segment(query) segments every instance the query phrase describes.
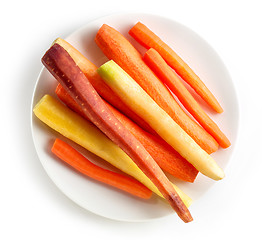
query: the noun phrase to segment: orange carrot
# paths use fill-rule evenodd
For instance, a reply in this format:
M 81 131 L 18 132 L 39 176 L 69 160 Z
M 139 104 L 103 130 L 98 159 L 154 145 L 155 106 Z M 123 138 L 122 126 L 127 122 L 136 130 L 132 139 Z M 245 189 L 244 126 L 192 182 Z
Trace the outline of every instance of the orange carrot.
M 209 134 L 186 114 L 179 105 L 166 87 L 155 75 L 143 60 L 141 55 L 127 39 L 117 31 L 108 25 L 104 24 L 99 30 L 95 38 L 96 43 L 108 58 L 113 60 L 135 80 L 151 97 L 154 101 L 170 115 L 176 123 L 188 133 L 206 152 L 210 153 L 215 152 L 218 148 L 218 144 L 213 137 Z
M 155 134 L 155 131 L 141 118 L 130 109 L 103 81 L 100 76 L 97 72 L 97 66 L 90 61 L 76 49 L 70 44 L 66 41 L 60 38 L 59 38 L 54 41 L 54 43 L 58 44 L 64 48 L 69 54 L 73 59 L 88 79 L 92 85 L 102 98 L 104 99 L 135 122 L 142 128 L 149 132 Z
M 198 172 L 193 165 L 186 160 L 164 141 L 159 137 L 151 134 L 147 132 L 142 129 L 129 119 L 114 108 L 110 104 L 106 103 L 106 104 L 111 111 L 120 122 L 138 139 L 153 158 L 162 169 L 174 176 L 184 181 L 193 182 L 197 176 Z M 70 108 L 88 120 L 77 103 L 75 101 L 66 91 L 59 83 L 56 89 L 57 96 Z
M 153 48 L 157 50 L 169 65 L 176 71 L 178 75 L 192 87 L 206 102 L 212 109 L 219 113 L 224 112 L 218 101 L 202 81 L 186 63 L 165 43 L 155 34 L 143 24 L 139 22 L 130 29 L 129 34 L 141 44 L 145 47 L 149 49 L 149 48 Z
M 91 162 L 70 145 L 60 139 L 56 139 L 53 145 L 51 150 L 55 155 L 75 169 L 87 176 L 91 178 L 99 181 L 122 190 L 136 196 L 145 199 L 149 199 L 153 193 L 148 188 L 138 181 L 130 177 L 108 170 L 100 167 Z
M 77 103 L 69 94 L 62 86 L 59 82 L 55 90 L 55 92 L 59 99 L 72 110 L 80 115 L 87 120 L 90 121 L 90 119 L 83 113 L 82 109 Z
M 116 118 L 106 105 L 83 73 L 65 49 L 58 44 L 54 44 L 44 55 L 42 58 L 42 62 L 47 69 L 74 99 L 81 107 L 86 116 L 111 140 L 123 150 L 134 162 L 155 185 L 173 209 L 184 222 L 189 222 L 193 220 L 190 212 L 182 200 L 172 184 L 151 156 L 142 145 Z
M 203 128 L 213 136 L 220 145 L 221 147 L 226 148 L 230 146 L 230 142 L 223 132 L 219 128 L 215 122 L 209 117 L 203 109 L 194 98 L 184 85 L 180 79 L 155 49 L 151 48 L 144 54 L 144 59 L 147 64 L 159 78 L 164 83 L 168 86 L 173 93 L 177 96 L 180 101 L 184 106 L 200 124 Z

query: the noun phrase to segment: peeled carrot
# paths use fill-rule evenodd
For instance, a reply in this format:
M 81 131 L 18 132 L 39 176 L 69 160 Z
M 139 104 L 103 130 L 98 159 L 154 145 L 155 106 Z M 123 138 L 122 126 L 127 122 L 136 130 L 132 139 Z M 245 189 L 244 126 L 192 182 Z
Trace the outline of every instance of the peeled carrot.
M 149 199 L 153 193 L 148 188 L 138 181 L 132 178 L 100 167 L 91 162 L 70 145 L 60 139 L 56 139 L 53 145 L 51 150 L 55 155 L 68 164 L 83 174 L 91 178 L 99 181 L 114 187 L 122 190 L 136 196 L 145 199 Z
M 97 33 L 95 40 L 97 44 L 107 57 L 113 60 L 133 78 L 154 100 L 158 105 L 162 108 L 173 118 L 175 122 L 189 134 L 206 152 L 211 153 L 217 151 L 218 147 L 218 144 L 213 137 L 209 134 L 186 114 L 179 105 L 164 84 L 159 80 L 148 66 L 144 62 L 141 55 L 127 39 L 115 29 L 105 24 L 104 23 Z
M 214 159 L 205 151 L 181 128 L 136 82 L 118 65 L 112 60 L 110 60 L 98 68 L 98 72 L 103 79 L 122 100 L 126 102 L 131 108 L 134 111 L 146 121 L 162 138 L 197 169 L 203 174 L 215 180 L 219 180 L 223 179 L 225 175 L 223 170 L 218 165 Z
M 149 49 L 149 48 L 153 48 L 157 50 L 169 65 L 176 71 L 178 75 L 190 85 L 203 99 L 212 109 L 219 113 L 224 112 L 221 106 L 217 100 L 211 92 L 202 81 L 188 65 L 175 53 L 173 49 L 160 39 L 159 37 L 143 24 L 140 22 L 138 22 L 130 29 L 129 34 L 141 44 L 145 47 Z
M 166 84 L 173 93 L 177 96 L 180 101 L 184 106 L 200 124 L 205 130 L 211 134 L 220 145 L 221 147 L 226 148 L 230 146 L 230 142 L 223 132 L 220 129 L 217 125 L 206 113 L 203 109 L 194 98 L 184 85 L 180 79 L 176 74 L 155 49 L 151 48 L 144 54 L 144 59 L 147 64 L 159 78 L 162 81 Z
M 155 133 L 149 125 L 142 119 L 133 112 L 104 82 L 101 78 L 97 72 L 97 66 L 90 61 L 82 54 L 69 43 L 61 38 L 57 38 L 53 44 L 58 44 L 66 50 L 88 79 L 92 85 L 102 98 L 104 99 L 135 122 L 142 128 L 151 133 Z
M 59 82 L 55 90 L 55 92 L 59 99 L 65 104 L 72 110 L 80 115 L 87 120 L 90 121 L 83 112 L 82 109 L 77 103 L 69 94 L 62 86 Z
M 169 203 L 173 209 L 184 222 L 189 222 L 193 220 L 190 212 L 169 180 L 165 175 L 161 169 L 139 141 L 122 125 L 108 108 L 83 73 L 70 56 L 67 51 L 58 44 L 54 44 L 44 55 L 42 58 L 42 62 L 47 69 L 76 101 L 81 107 L 83 111 L 92 122 L 110 139 L 122 149 L 151 180 Z
M 195 167 L 183 158 L 171 147 L 164 141 L 159 137 L 153 135 L 145 131 L 133 122 L 110 105 L 110 104 L 105 103 L 111 111 L 120 122 L 138 139 L 153 158 L 162 169 L 176 177 L 184 181 L 193 182 L 197 176 L 198 172 Z M 57 96 L 70 108 L 85 118 L 86 117 L 79 106 L 75 101 L 65 90 L 59 83 L 56 89 Z

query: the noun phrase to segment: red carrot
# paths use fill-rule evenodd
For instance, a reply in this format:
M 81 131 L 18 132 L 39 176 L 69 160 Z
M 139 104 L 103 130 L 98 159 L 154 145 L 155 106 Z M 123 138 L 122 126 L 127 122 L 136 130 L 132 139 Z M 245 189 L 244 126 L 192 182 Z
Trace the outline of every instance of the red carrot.
M 153 193 L 148 188 L 138 181 L 130 177 L 108 170 L 100 167 L 91 162 L 70 145 L 60 139 L 56 139 L 53 145 L 51 150 L 55 155 L 75 169 L 87 176 L 91 178 L 99 181 L 114 187 L 122 190 L 136 196 L 145 199 L 149 199 Z
M 210 133 L 223 148 L 227 148 L 231 145 L 229 140 L 216 124 L 206 113 L 203 109 L 194 98 L 184 85 L 180 79 L 155 49 L 151 48 L 144 54 L 144 59 L 147 64 L 159 78 L 162 82 L 166 84 L 170 89 L 178 98 L 180 101 L 189 112 L 200 124 L 206 131 Z
M 140 127 L 149 132 L 155 134 L 155 131 L 141 118 L 130 109 L 103 81 L 100 76 L 97 72 L 97 66 L 90 61 L 82 54 L 70 44 L 66 41 L 60 38 L 59 38 L 54 41 L 54 43 L 58 44 L 64 48 L 69 54 L 73 59 L 88 79 L 100 96 L 112 105 L 131 119 L 139 125 Z
M 95 39 L 96 43 L 108 58 L 113 60 L 135 80 L 151 97 L 154 101 L 172 117 L 174 121 L 190 135 L 206 152 L 210 153 L 215 152 L 218 148 L 218 144 L 213 137 L 209 134 L 186 114 L 179 105 L 166 87 L 155 75 L 143 60 L 141 55 L 127 39 L 117 31 L 108 25 L 104 24 L 99 30 Z
M 153 158 L 162 169 L 176 177 L 182 180 L 190 182 L 194 182 L 198 172 L 193 166 L 164 141 L 159 137 L 146 132 L 125 116 L 122 114 L 109 104 L 105 102 L 111 111 L 120 122 L 138 139 Z M 57 96 L 70 108 L 85 118 L 86 117 L 79 106 L 75 101 L 63 88 L 59 83 L 56 89 Z
M 176 53 L 154 33 L 143 24 L 139 22 L 130 29 L 129 34 L 141 44 L 145 47 L 149 49 L 149 48 L 153 48 L 157 50 L 165 60 L 177 73 L 180 77 L 184 80 L 201 96 L 212 109 L 219 113 L 224 112 L 218 101 L 206 86 L 201 80 L 194 72 Z
M 81 107 L 86 116 L 110 139 L 116 144 L 128 155 L 156 186 L 178 215 L 184 222 L 189 222 L 193 220 L 192 216 L 171 183 L 161 169 L 139 141 L 122 125 L 108 108 L 83 73 L 70 56 L 60 45 L 54 44 L 45 54 L 42 58 L 42 62 L 49 71 L 75 100 Z

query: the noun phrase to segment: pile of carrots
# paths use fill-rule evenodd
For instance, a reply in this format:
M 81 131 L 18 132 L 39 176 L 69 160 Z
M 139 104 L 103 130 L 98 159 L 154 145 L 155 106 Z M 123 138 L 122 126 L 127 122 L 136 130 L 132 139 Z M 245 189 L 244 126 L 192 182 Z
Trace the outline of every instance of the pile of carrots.
M 95 38 L 96 43 L 108 59 L 112 60 L 116 63 L 169 115 L 206 153 L 210 154 L 217 151 L 219 147 L 227 148 L 232 144 L 219 127 L 208 115 L 184 85 L 183 80 L 208 104 L 211 110 L 220 113 L 224 111 L 217 100 L 207 87 L 194 72 L 175 52 L 144 24 L 138 22 L 129 30 L 129 34 L 142 45 L 148 49 L 143 57 L 132 44 L 120 33 L 115 29 L 105 24 L 99 29 Z M 86 102 L 79 93 L 77 83 L 71 85 L 62 81 L 57 86 L 55 92 L 58 97 L 65 105 L 88 121 L 93 123 L 113 141 L 126 151 L 143 171 L 149 174 L 160 188 L 162 183 L 158 183 L 154 174 L 149 173 L 148 165 L 154 163 L 144 161 L 143 157 L 137 157 L 131 145 L 135 143 L 146 151 L 140 154 L 156 162 L 156 171 L 158 171 L 158 166 L 164 171 L 181 180 L 193 183 L 199 171 L 164 140 L 157 133 L 148 122 L 132 110 L 105 82 L 98 73 L 96 66 L 65 40 L 58 38 L 53 44 L 54 51 L 45 55 L 42 60 L 44 64 L 55 77 L 62 78 L 53 69 L 52 57 L 56 58 L 58 53 L 64 54 L 60 47 L 67 52 L 81 71 L 79 78 L 81 82 L 86 77 L 93 88 L 101 98 L 97 105 L 106 107 L 110 113 L 111 118 L 117 119 L 114 123 L 124 127 L 123 135 L 125 131 L 130 132 L 135 139 L 130 142 L 130 147 L 120 140 L 122 132 L 115 136 L 110 127 L 104 125 L 104 119 L 97 118 L 97 113 L 86 109 L 88 105 L 84 106 Z M 133 178 L 125 175 L 104 169 L 92 163 L 67 143 L 57 138 L 52 146 L 52 152 L 61 159 L 80 172 L 92 178 L 120 189 L 141 198 L 147 199 L 151 197 L 152 191 Z M 168 199 L 171 193 L 175 195 L 174 200 L 170 200 L 171 205 L 185 222 L 192 222 L 192 217 L 171 187 L 165 183 L 166 189 L 163 187 L 162 193 Z M 191 118 L 181 107 L 181 103 L 192 116 Z M 179 104 L 173 95 L 176 95 L 180 102 Z M 77 88 L 72 93 L 70 88 Z M 71 78 L 67 76 L 69 83 Z M 78 71 L 72 67 L 74 72 Z

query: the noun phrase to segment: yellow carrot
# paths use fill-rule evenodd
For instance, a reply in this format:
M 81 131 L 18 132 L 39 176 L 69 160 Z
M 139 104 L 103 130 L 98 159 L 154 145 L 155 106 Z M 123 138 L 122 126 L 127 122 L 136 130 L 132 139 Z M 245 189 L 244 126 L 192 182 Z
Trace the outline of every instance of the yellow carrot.
M 187 160 L 198 170 L 203 174 L 215 180 L 221 180 L 224 176 L 224 171 L 216 164 L 215 160 L 196 143 L 162 108 L 161 109 L 158 105 L 131 77 L 118 65 L 112 60 L 111 60 L 99 67 L 98 72 L 105 81 L 116 94 L 137 114 L 141 117 L 169 144 Z
M 135 178 L 159 196 L 163 197 L 156 187 L 142 171 L 137 166 L 128 155 L 108 138 L 97 128 L 91 123 L 86 120 L 49 95 L 45 95 L 36 105 L 33 110 L 35 115 L 43 122 L 56 131 L 98 156 L 110 163 L 122 171 Z M 192 200 L 183 192 L 177 186 L 173 185 L 175 189 L 187 207 L 191 205 Z

